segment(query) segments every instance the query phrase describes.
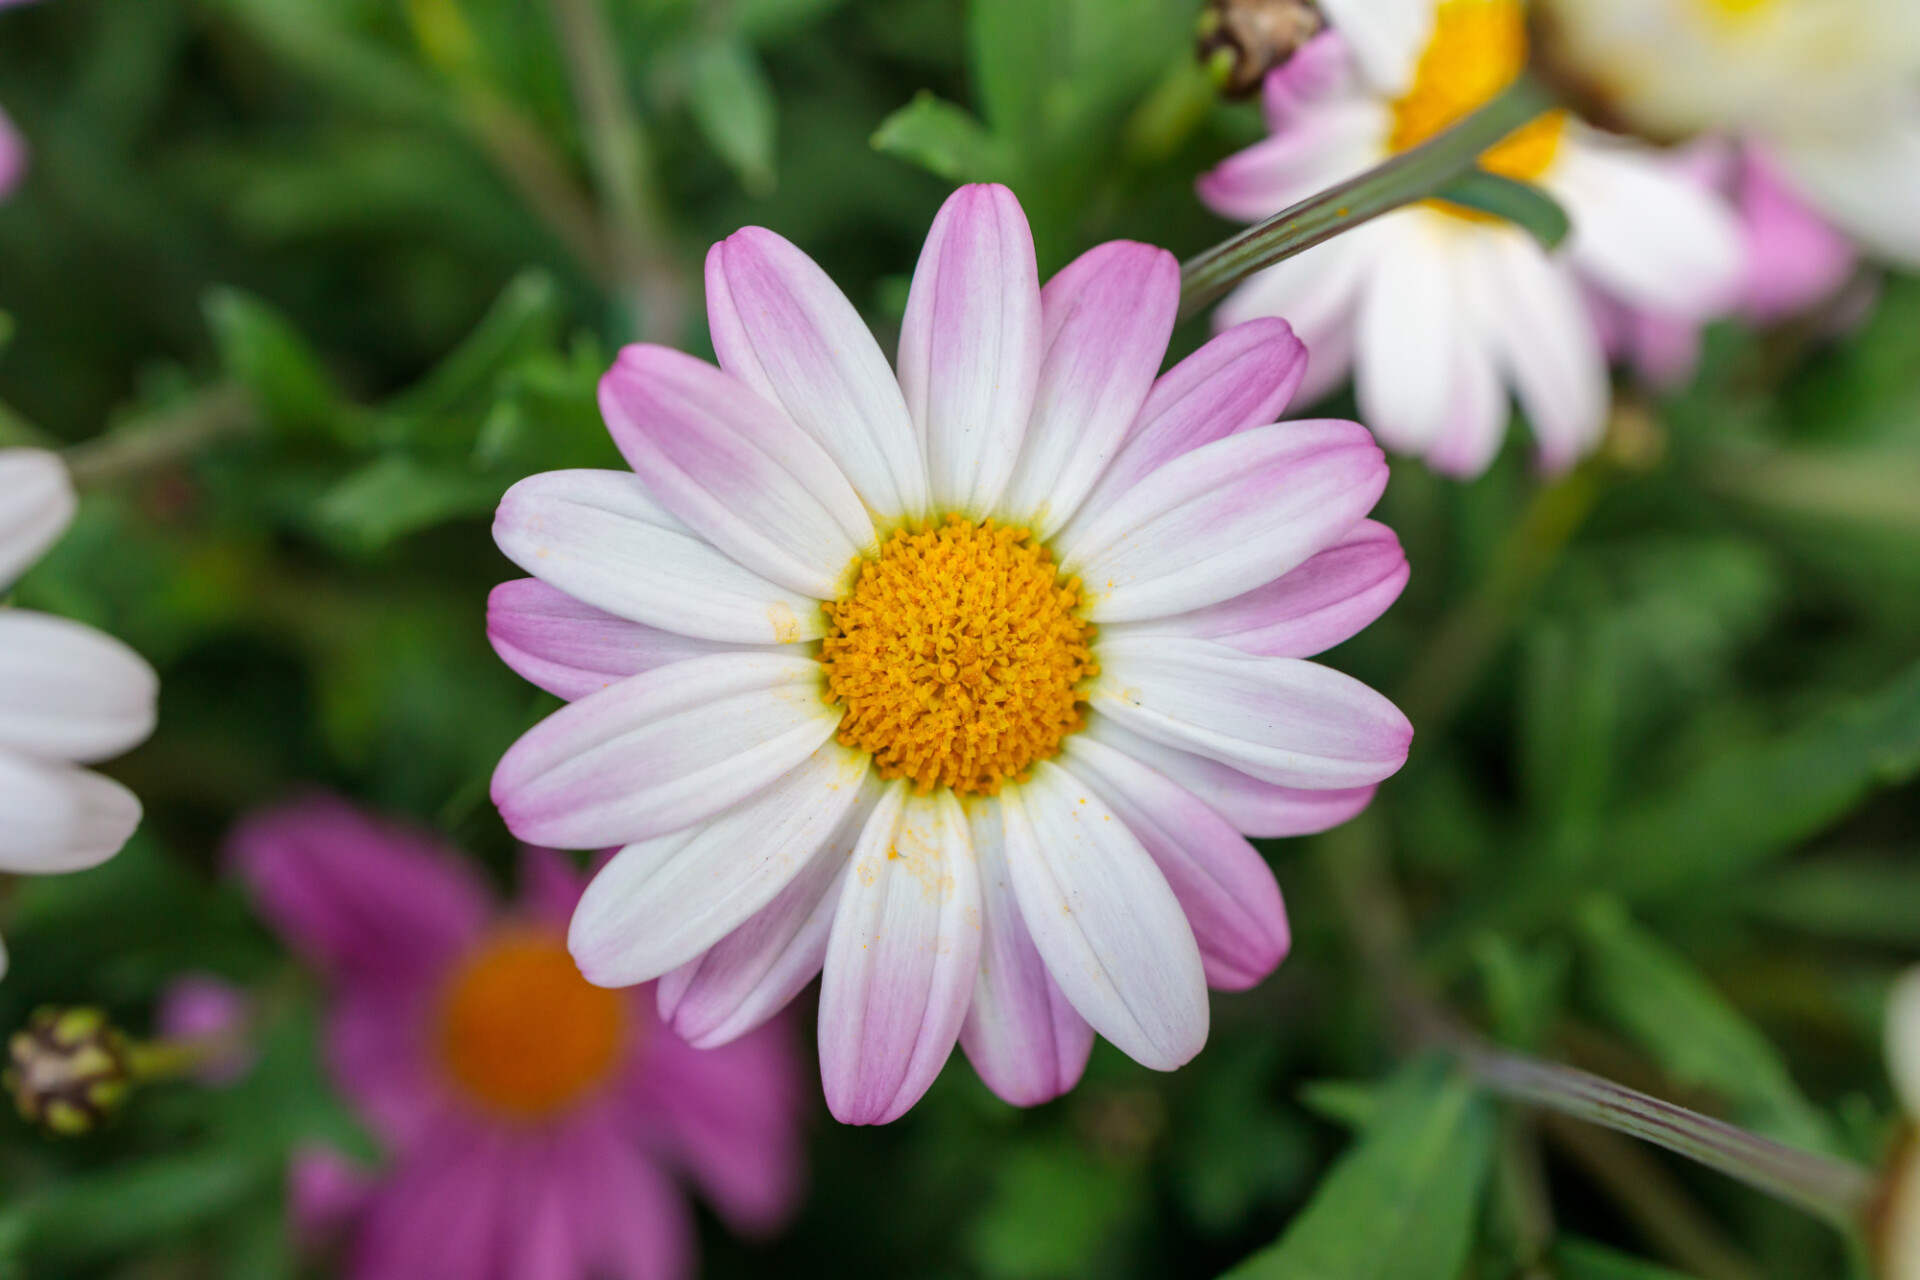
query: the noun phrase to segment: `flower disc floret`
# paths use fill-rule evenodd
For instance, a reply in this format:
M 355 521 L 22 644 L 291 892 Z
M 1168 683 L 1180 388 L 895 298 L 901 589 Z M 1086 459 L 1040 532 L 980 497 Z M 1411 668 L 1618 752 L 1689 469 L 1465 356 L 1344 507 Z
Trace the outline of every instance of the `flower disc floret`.
M 1447 0 L 1437 8 L 1435 31 L 1420 59 L 1411 88 L 1394 105 L 1390 149 L 1396 153 L 1420 145 L 1489 102 L 1517 79 L 1528 59 L 1528 42 L 1524 16 L 1517 0 Z M 1537 180 L 1552 165 L 1567 121 L 1564 111 L 1547 112 L 1483 154 L 1480 165 L 1489 172 L 1521 181 Z M 1450 212 L 1460 211 L 1458 206 L 1441 205 Z
M 1083 597 L 1078 579 L 1062 579 L 1051 555 L 1026 529 L 951 515 L 934 527 L 896 531 L 877 557 L 863 564 L 848 595 L 825 606 L 832 628 L 821 645 L 828 700 L 846 707 L 837 737 L 843 745 L 871 753 L 883 779 L 909 778 L 922 794 L 942 785 L 962 794 L 990 795 L 1058 752 L 1064 739 L 1083 726 L 1084 682 L 1099 672 L 1090 648 L 1093 627 L 1080 616 Z

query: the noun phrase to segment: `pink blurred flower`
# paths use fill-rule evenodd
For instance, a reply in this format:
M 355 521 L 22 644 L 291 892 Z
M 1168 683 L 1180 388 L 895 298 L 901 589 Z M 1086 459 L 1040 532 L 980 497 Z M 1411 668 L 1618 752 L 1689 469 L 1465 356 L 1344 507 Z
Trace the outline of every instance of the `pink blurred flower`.
M 203 1083 L 216 1087 L 235 1083 L 249 1072 L 255 1057 L 248 1037 L 252 1013 L 251 1001 L 242 989 L 223 979 L 207 974 L 188 974 L 173 981 L 162 993 L 155 1015 L 155 1029 L 163 1039 L 193 1042 L 205 1046 L 206 1056 L 194 1074 Z
M 1346 822 L 1404 762 L 1413 729 L 1387 698 L 1310 658 L 1366 628 L 1401 592 L 1408 564 L 1393 532 L 1365 518 L 1387 484 L 1386 462 L 1365 428 L 1347 421 L 1277 422 L 1305 373 L 1305 352 L 1286 323 L 1268 318 L 1226 332 L 1159 377 L 1180 294 L 1178 265 L 1165 250 L 1126 241 L 1095 246 L 1041 288 L 1025 213 L 1004 186 L 959 189 L 932 225 L 911 288 L 895 373 L 849 301 L 809 257 L 773 232 L 748 227 L 715 246 L 707 259 L 708 311 L 720 368 L 657 346 L 629 346 L 600 385 L 603 416 L 633 470 L 548 472 L 515 485 L 496 515 L 495 540 L 532 578 L 501 585 L 490 600 L 489 639 L 515 671 L 572 702 L 521 738 L 496 769 L 492 794 L 511 830 L 532 843 L 622 849 L 590 885 L 571 924 L 571 947 L 588 977 L 609 987 L 658 979 L 661 1014 L 694 1044 L 722 1044 L 764 1021 L 819 973 L 822 1082 L 832 1113 L 847 1123 L 889 1122 L 921 1098 L 958 1043 L 999 1096 L 1030 1106 L 1075 1086 L 1097 1032 L 1150 1069 L 1175 1070 L 1205 1045 L 1210 987 L 1244 990 L 1271 972 L 1289 949 L 1287 915 L 1271 869 L 1243 835 L 1299 835 Z
M 258 814 L 234 832 L 231 851 L 264 916 L 330 984 L 326 1059 L 334 1080 L 390 1154 L 388 1171 L 370 1180 L 326 1152 L 305 1152 L 294 1167 L 294 1215 L 306 1228 L 345 1225 L 350 1280 L 669 1280 L 694 1273 L 692 1224 L 676 1179 L 689 1179 L 738 1230 L 761 1233 L 779 1225 L 796 1206 L 803 1174 L 802 1103 L 789 1026 L 775 1024 L 720 1051 L 693 1050 L 658 1025 L 649 989 L 615 993 L 586 984 L 565 951 L 565 924 L 581 881 L 559 854 L 525 850 L 518 903 L 500 908 L 469 863 L 426 833 L 363 813 L 336 799 L 315 796 Z

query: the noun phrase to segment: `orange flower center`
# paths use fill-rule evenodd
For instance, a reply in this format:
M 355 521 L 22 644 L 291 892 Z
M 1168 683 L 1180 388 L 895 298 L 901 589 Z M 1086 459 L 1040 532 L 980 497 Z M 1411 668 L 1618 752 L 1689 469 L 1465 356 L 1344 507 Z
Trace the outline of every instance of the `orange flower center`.
M 1419 145 L 1488 103 L 1518 78 L 1528 58 L 1528 40 L 1520 0 L 1446 0 L 1437 8 L 1435 32 L 1420 59 L 1412 87 L 1394 106 L 1394 124 L 1389 146 L 1397 153 Z M 1537 180 L 1552 165 L 1565 130 L 1566 114 L 1553 110 L 1536 119 L 1481 155 L 1481 166 L 1489 172 L 1521 181 Z M 1451 212 L 1466 211 L 1442 204 Z
M 452 978 L 440 1008 L 439 1049 L 450 1075 L 469 1096 L 492 1109 L 525 1118 L 543 1116 L 571 1103 L 605 1079 L 618 1058 L 629 1030 L 625 995 L 591 985 L 580 974 L 561 937 L 543 930 L 524 927 L 503 931 L 476 952 Z
M 1026 530 L 951 515 L 935 527 L 894 533 L 877 558 L 862 564 L 849 595 L 826 606 L 831 628 L 820 653 L 830 702 L 846 706 L 838 734 L 841 744 L 871 753 L 883 778 L 909 778 L 922 793 L 940 785 L 967 794 L 996 794 L 1005 782 L 1023 778 L 1034 763 L 1056 754 L 1064 738 L 1084 725 L 1082 682 L 1098 672 L 1091 651 L 1092 626 L 1077 616 L 1083 597 L 1078 579 L 1061 580 L 1052 557 Z

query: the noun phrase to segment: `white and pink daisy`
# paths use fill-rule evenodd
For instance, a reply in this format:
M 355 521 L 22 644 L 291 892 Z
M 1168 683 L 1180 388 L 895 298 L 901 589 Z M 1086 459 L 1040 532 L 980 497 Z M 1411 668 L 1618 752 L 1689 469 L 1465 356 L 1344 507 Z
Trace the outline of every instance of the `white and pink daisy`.
M 155 725 L 157 678 L 151 667 L 127 645 L 80 623 L 28 610 L 0 606 L 0 873 L 45 874 L 82 870 L 108 859 L 124 845 L 142 819 L 140 802 L 125 786 L 81 766 L 115 757 L 147 738 Z M 77 500 L 65 466 L 57 455 L 40 449 L 0 449 L 0 592 L 8 588 L 61 537 L 75 514 Z
M 1909 0 L 1544 0 L 1556 62 L 1590 87 L 1612 111 L 1653 137 L 1721 134 L 1741 140 L 1785 192 L 1872 253 L 1910 267 L 1920 267 L 1920 6 Z
M 341 1244 L 345 1280 L 685 1280 L 697 1273 L 692 1216 L 677 1182 L 691 1182 L 736 1230 L 763 1234 L 784 1222 L 797 1206 L 804 1176 L 802 1064 L 787 1026 L 770 1026 L 717 1052 L 699 1052 L 663 1031 L 648 990 L 613 992 L 586 984 L 566 951 L 564 929 L 581 891 L 580 876 L 552 850 L 523 850 L 518 902 L 501 906 L 471 863 L 431 835 L 318 795 L 251 815 L 234 833 L 230 850 L 265 919 L 327 983 L 326 1062 L 333 1081 L 384 1149 L 385 1167 L 362 1171 L 323 1146 L 300 1152 L 290 1173 L 292 1217 L 311 1242 Z
M 1316 832 L 1352 816 L 1403 762 L 1412 730 L 1391 703 L 1351 678 L 1306 660 L 1367 626 L 1402 589 L 1407 565 L 1393 533 L 1365 519 L 1387 481 L 1384 460 L 1364 428 L 1342 421 L 1275 423 L 1304 374 L 1305 352 L 1283 322 L 1236 327 L 1157 379 L 1180 294 L 1177 264 L 1161 249 L 1120 241 L 1093 248 L 1041 289 L 1025 215 L 1005 188 L 973 185 L 951 197 L 932 226 L 911 289 L 895 373 L 847 300 L 810 258 L 770 231 L 745 229 L 708 256 L 708 310 L 720 368 L 660 347 L 628 347 L 600 387 L 608 429 L 634 471 L 539 474 L 509 491 L 494 526 L 499 546 L 533 577 L 494 591 L 488 632 L 510 666 L 571 703 L 531 731 L 500 762 L 492 793 L 510 828 L 532 843 L 621 850 L 590 886 L 571 925 L 571 951 L 592 981 L 615 986 L 658 979 L 661 1017 L 696 1046 L 724 1044 L 770 1016 L 824 969 L 818 1030 L 826 1100 L 844 1122 L 884 1123 L 911 1108 L 960 1042 L 986 1083 L 1013 1103 L 1035 1104 L 1073 1087 L 1097 1032 L 1149 1068 L 1174 1069 L 1200 1050 L 1208 1033 L 1208 989 L 1257 983 L 1288 950 L 1287 918 L 1271 870 L 1245 838 Z
M 1419 455 L 1444 473 L 1473 477 L 1490 465 L 1506 434 L 1509 387 L 1532 425 L 1543 466 L 1563 469 L 1600 441 L 1610 398 L 1606 350 L 1586 296 L 1592 292 L 1631 310 L 1696 323 L 1731 306 L 1741 278 L 1741 236 L 1732 214 L 1717 197 L 1649 148 L 1606 135 L 1557 110 L 1522 129 L 1481 158 L 1488 171 L 1540 185 L 1565 207 L 1574 229 L 1562 251 L 1550 254 L 1517 227 L 1439 200 L 1396 212 L 1258 274 L 1225 300 L 1217 314 L 1223 325 L 1267 314 L 1288 316 L 1314 354 L 1308 395 L 1329 391 L 1352 370 L 1363 415 L 1389 447 Z M 1227 160 L 1199 181 L 1202 200 L 1222 215 L 1255 222 L 1427 140 L 1492 99 L 1523 71 L 1529 50 L 1520 0 L 1323 0 L 1333 26 L 1267 80 L 1264 104 L 1272 136 Z

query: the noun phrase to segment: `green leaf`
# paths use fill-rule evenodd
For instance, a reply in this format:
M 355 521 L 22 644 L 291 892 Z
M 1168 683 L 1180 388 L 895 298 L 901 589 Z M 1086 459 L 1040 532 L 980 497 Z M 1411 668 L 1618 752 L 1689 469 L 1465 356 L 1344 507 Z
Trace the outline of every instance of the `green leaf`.
M 294 429 L 324 429 L 334 427 L 344 415 L 345 401 L 319 358 L 292 324 L 266 303 L 236 289 L 216 287 L 205 296 L 203 309 L 223 365 L 231 377 L 254 393 L 273 424 Z
M 432 465 L 399 453 L 379 458 L 337 483 L 322 499 L 316 511 L 321 530 L 348 549 L 361 552 L 374 551 L 407 534 L 451 520 L 487 514 L 495 508 L 506 485 L 500 477 L 477 473 L 462 465 Z
M 464 402 L 477 399 L 476 412 L 484 410 L 484 400 L 494 391 L 496 378 L 514 361 L 551 349 L 557 340 L 562 312 L 558 289 L 551 275 L 535 268 L 521 273 L 507 285 L 475 329 L 424 378 L 380 407 L 382 419 L 425 419 L 456 411 Z M 411 434 L 403 427 L 384 443 L 397 443 Z
M 739 39 L 718 39 L 701 44 L 694 52 L 690 65 L 692 114 L 708 142 L 734 172 L 749 195 L 769 196 L 776 187 L 777 102 L 757 55 L 749 45 Z
M 1148 1199 L 1138 1169 L 1097 1159 L 1078 1145 L 1058 1144 L 1021 1146 L 1004 1158 L 994 1173 L 994 1187 L 971 1232 L 971 1251 L 981 1274 L 994 1280 L 1043 1280 L 1080 1272 L 1129 1221 L 1139 1219 Z
M 1513 223 L 1529 233 L 1547 250 L 1557 249 L 1571 232 L 1570 219 L 1559 203 L 1538 187 L 1476 168 L 1441 187 L 1436 194 L 1438 199 Z
M 1681 1085 L 1709 1089 L 1735 1105 L 1744 1124 L 1788 1144 L 1811 1150 L 1834 1150 L 1836 1141 L 1827 1118 L 1805 1099 L 1791 1077 L 1783 1054 L 1680 955 L 1637 925 L 1617 901 L 1600 898 L 1580 912 L 1580 932 L 1592 995 L 1603 1012 L 1657 1061 L 1668 1076 Z
M 733 8 L 732 18 L 735 29 L 742 35 L 758 43 L 782 39 L 824 18 L 845 4 L 847 0 L 740 0 Z
M 1685 1274 L 1581 1239 L 1569 1237 L 1558 1241 L 1552 1251 L 1552 1259 L 1561 1280 L 1691 1280 Z
M 1003 146 L 970 113 L 923 90 L 906 106 L 895 111 L 881 125 L 872 138 L 875 149 L 913 162 L 950 182 L 964 182 L 1005 180 L 1009 168 Z
M 1788 864 L 1759 882 L 1740 887 L 1735 898 L 1751 917 L 1826 937 L 1920 950 L 1920 871 L 1909 854 L 1892 854 L 1874 858 L 1851 856 Z
M 0 1214 L 0 1236 L 22 1240 L 29 1256 L 51 1255 L 69 1259 L 97 1258 L 158 1235 L 176 1232 L 220 1218 L 248 1198 L 277 1183 L 282 1174 L 280 1164 L 243 1158 L 228 1150 L 212 1149 L 153 1157 L 143 1161 L 75 1174 L 17 1201 Z
M 1408 1066 L 1388 1088 L 1360 1144 L 1339 1162 L 1276 1246 L 1251 1257 L 1227 1274 L 1233 1280 L 1457 1280 L 1468 1255 L 1493 1146 L 1495 1115 L 1490 1105 L 1441 1061 L 1425 1060 Z

